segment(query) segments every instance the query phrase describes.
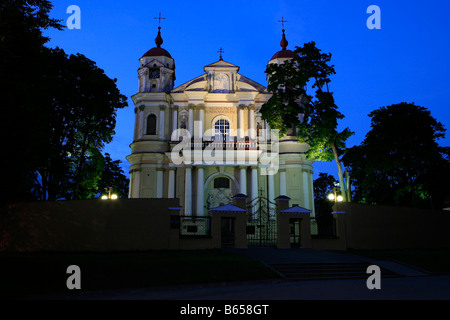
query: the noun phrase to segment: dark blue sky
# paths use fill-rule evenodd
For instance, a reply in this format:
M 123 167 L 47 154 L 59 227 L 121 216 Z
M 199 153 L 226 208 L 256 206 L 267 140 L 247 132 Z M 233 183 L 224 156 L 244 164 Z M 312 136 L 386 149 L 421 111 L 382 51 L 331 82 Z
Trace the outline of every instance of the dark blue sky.
M 450 1 L 398 1 L 392 0 L 316 1 L 312 0 L 294 1 L 234 1 L 121 1 L 57 0 L 50 16 L 66 21 L 71 15 L 65 12 L 69 5 L 78 5 L 81 10 L 81 29 L 44 32 L 53 39 L 47 45 L 51 47 L 61 46 L 68 54 L 81 53 L 97 63 L 110 78 L 117 78 L 120 92 L 129 97 L 136 93 L 138 84 L 137 77 L 138 59 L 148 50 L 154 46 L 158 23 L 154 18 L 161 12 L 166 19 L 161 22 L 163 42 L 162 47 L 169 51 L 176 63 L 176 86 L 202 74 L 204 66 L 218 60 L 217 48 L 224 47 L 224 60 L 240 66 L 240 73 L 266 86 L 264 69 L 271 56 L 280 49 L 281 25 L 278 21 L 283 17 L 288 21 L 285 27 L 290 50 L 314 40 L 318 48 L 333 55 L 332 59 L 336 72 L 332 79 L 331 87 L 340 110 L 346 117 L 339 123 L 342 128 L 347 126 L 356 133 L 347 142 L 348 147 L 359 144 L 370 129 L 370 119 L 367 114 L 380 107 L 402 102 L 413 102 L 429 109 L 434 117 L 448 129 L 450 125 L 450 109 L 447 100 L 450 82 L 449 76 L 450 28 L 448 21 L 450 10 Z M 113 159 L 121 159 L 127 176 L 129 165 L 125 158 L 130 152 L 129 145 L 132 141 L 134 121 L 134 106 L 130 97 L 129 107 L 118 111 L 116 134 L 112 143 L 104 150 L 110 153 Z M 381 30 L 369 30 L 365 24 L 370 15 L 365 12 L 370 5 L 378 5 L 381 10 Z M 315 163 L 315 178 L 321 171 L 337 176 L 336 163 Z M 450 146 L 450 132 L 446 139 L 439 141 L 441 145 Z

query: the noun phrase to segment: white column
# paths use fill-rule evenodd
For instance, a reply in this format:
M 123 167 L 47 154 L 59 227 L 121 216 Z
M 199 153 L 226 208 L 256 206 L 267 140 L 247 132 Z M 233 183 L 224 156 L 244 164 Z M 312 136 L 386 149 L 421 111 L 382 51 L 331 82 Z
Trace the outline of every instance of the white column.
M 203 167 L 197 167 L 197 215 L 200 216 L 204 216 L 204 171 Z
M 307 171 L 305 169 L 302 174 L 303 176 L 303 188 L 304 202 L 304 206 L 306 209 L 310 209 L 310 195 L 309 193 L 310 189 L 308 175 L 309 175 Z
M 285 169 L 279 171 L 280 183 L 280 195 L 282 195 L 287 196 L 286 187 L 286 173 Z
M 199 117 L 200 125 L 198 138 L 202 139 L 203 138 L 204 128 L 204 108 L 203 106 L 199 108 Z
M 247 167 L 240 167 L 240 182 L 239 180 L 240 186 L 240 193 L 243 194 L 247 195 L 247 180 L 246 182 L 247 174 Z
M 252 167 L 251 170 L 251 196 L 250 201 L 252 201 L 258 197 L 258 171 L 257 167 Z M 254 206 L 252 207 L 253 213 L 252 211 L 252 216 L 255 220 L 257 217 L 257 210 L 256 206 Z
M 135 123 L 134 132 L 133 141 L 136 141 L 138 139 L 139 135 L 140 117 L 140 113 L 139 108 L 136 107 L 135 110 Z
M 258 197 L 258 170 L 256 167 L 252 167 L 251 172 L 251 197 L 250 201 L 251 201 Z
M 175 168 L 169 168 L 168 186 L 168 198 L 175 198 Z
M 177 106 L 174 106 L 173 109 L 172 130 L 172 132 L 175 132 L 178 128 L 178 113 Z M 178 140 L 178 135 L 175 134 L 171 135 L 171 136 L 173 140 Z
M 160 139 L 164 139 L 165 134 L 165 128 L 164 123 L 165 125 L 165 118 L 164 120 L 165 111 L 164 113 L 165 106 L 160 106 L 160 110 L 159 133 L 159 137 Z
M 132 189 L 133 187 L 132 193 L 132 197 L 135 198 L 139 198 L 140 194 L 140 181 L 141 171 L 137 169 L 136 168 L 133 172 L 133 182 Z
M 248 122 L 249 120 L 248 130 L 248 134 L 250 139 L 255 139 L 256 137 L 255 125 L 254 108 L 252 105 L 249 109 L 249 117 Z
M 243 139 L 244 135 L 243 136 L 244 124 L 244 115 L 243 117 L 244 111 L 243 109 L 240 105 L 238 108 L 238 118 L 237 135 L 238 139 Z
M 186 166 L 185 169 L 185 193 L 184 210 L 184 214 L 187 215 L 192 215 L 192 174 L 191 167 Z
M 162 198 L 163 196 L 163 170 L 161 169 L 157 169 L 157 184 L 156 197 L 158 198 Z
M 144 106 L 140 106 L 139 109 L 139 124 L 138 135 L 138 139 L 142 139 L 144 132 Z
M 275 197 L 274 190 L 274 175 L 272 171 L 268 171 L 268 195 L 269 201 L 274 202 Z
M 271 209 L 269 213 L 270 216 L 273 217 L 275 216 L 275 212 L 274 210 L 275 206 L 273 203 L 275 198 L 274 189 L 274 176 L 273 171 L 269 170 L 271 171 L 268 170 L 269 175 L 268 176 L 268 197 L 270 202 L 269 204 L 269 208 Z
M 192 136 L 193 136 L 194 120 L 194 114 L 192 106 L 190 108 L 189 106 L 188 117 L 188 128 L 187 128 L 191 135 Z
M 267 121 L 265 122 L 266 126 L 266 141 L 272 140 L 271 139 L 270 131 L 271 129 L 269 123 Z

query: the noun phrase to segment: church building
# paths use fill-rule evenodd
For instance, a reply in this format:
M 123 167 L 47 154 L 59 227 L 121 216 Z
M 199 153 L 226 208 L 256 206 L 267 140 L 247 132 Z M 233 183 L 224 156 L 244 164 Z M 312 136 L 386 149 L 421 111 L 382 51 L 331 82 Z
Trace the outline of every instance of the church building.
M 280 196 L 288 196 L 292 205 L 311 210 L 314 217 L 312 161 L 306 159 L 305 153 L 309 148 L 308 144 L 298 142 L 293 129 L 281 138 L 271 130 L 267 122 L 261 117 L 260 108 L 271 96 L 266 87 L 241 74 L 241 67 L 223 59 L 221 48 L 219 61 L 211 63 L 205 62 L 203 74 L 176 87 L 175 59 L 162 45 L 161 27 L 159 26 L 154 48 L 150 49 L 139 59 L 138 78 L 138 93 L 132 96 L 135 114 L 134 137 L 131 146 L 131 153 L 126 159 L 131 163 L 129 198 L 179 198 L 183 215 L 194 216 L 208 216 L 210 209 L 229 204 L 235 195 L 246 196 L 249 207 L 260 198 L 266 198 L 270 207 L 274 207 L 274 199 Z M 287 48 L 288 43 L 283 29 L 280 50 L 271 56 L 267 63 L 282 63 L 296 54 Z

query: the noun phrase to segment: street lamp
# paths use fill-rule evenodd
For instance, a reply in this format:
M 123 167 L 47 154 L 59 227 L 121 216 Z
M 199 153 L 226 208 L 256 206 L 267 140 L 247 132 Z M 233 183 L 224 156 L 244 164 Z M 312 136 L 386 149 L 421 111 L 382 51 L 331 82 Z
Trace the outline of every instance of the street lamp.
M 112 194 L 112 189 L 110 186 L 108 190 L 108 195 L 102 195 L 101 198 L 103 200 L 107 200 L 109 199 L 114 200 L 118 199 L 118 198 L 117 194 Z M 106 191 L 106 188 L 105 189 Z
M 328 194 L 327 197 L 330 201 L 335 201 L 335 203 L 338 202 L 342 202 L 343 200 L 343 196 L 341 195 L 337 195 L 337 190 L 339 186 L 339 183 L 335 183 L 333 189 L 333 193 Z

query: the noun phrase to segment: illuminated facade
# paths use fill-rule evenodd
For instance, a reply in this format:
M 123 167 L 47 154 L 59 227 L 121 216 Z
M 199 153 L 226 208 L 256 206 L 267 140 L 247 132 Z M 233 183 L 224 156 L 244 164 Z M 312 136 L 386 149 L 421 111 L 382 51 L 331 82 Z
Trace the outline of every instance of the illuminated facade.
M 156 45 L 139 59 L 139 90 L 132 98 L 135 105 L 134 139 L 131 145 L 131 153 L 126 159 L 131 163 L 129 198 L 179 198 L 185 215 L 207 215 L 210 208 L 230 203 L 235 194 L 246 194 L 249 202 L 261 196 L 272 201 L 281 194 L 291 198 L 291 203 L 314 211 L 312 179 L 312 161 L 306 160 L 305 153 L 310 146 L 298 142 L 293 131 L 278 141 L 270 135 L 270 129 L 259 113 L 261 107 L 271 96 L 264 86 L 239 73 L 240 67 L 223 60 L 221 55 L 219 60 L 205 66 L 203 74 L 179 86 L 175 86 L 175 62 L 169 52 L 161 47 L 163 42 L 159 28 L 155 41 Z M 274 54 L 268 63 L 281 63 L 295 54 L 288 49 L 283 29 L 282 50 Z

